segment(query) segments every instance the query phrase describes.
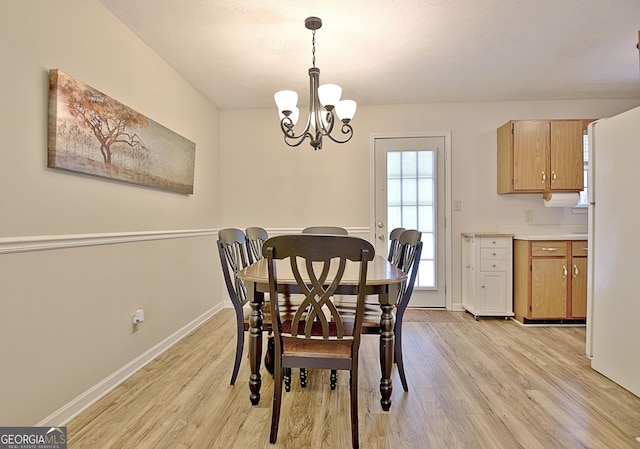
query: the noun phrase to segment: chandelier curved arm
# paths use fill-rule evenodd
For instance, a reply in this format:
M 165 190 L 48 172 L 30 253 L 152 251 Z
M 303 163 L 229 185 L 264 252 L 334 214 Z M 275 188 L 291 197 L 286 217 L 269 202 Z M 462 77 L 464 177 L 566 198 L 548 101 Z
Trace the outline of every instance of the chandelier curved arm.
M 309 138 L 313 147 L 317 149 L 321 148 L 321 140 L 319 144 L 314 144 L 315 141 L 313 135 L 309 131 L 309 125 L 307 124 L 306 128 L 300 135 L 296 136 L 294 129 L 294 125 L 290 117 L 284 116 L 280 122 L 281 126 L 281 129 L 284 135 L 284 141 L 288 146 L 292 147 L 296 147 L 300 145 L 308 138 Z
M 334 136 L 330 134 L 326 135 L 333 141 L 337 143 L 345 143 L 349 141 L 353 136 L 353 130 L 352 126 L 348 123 L 343 123 L 341 127 L 341 133 L 345 136 L 344 140 L 339 140 L 341 139 L 334 138 Z

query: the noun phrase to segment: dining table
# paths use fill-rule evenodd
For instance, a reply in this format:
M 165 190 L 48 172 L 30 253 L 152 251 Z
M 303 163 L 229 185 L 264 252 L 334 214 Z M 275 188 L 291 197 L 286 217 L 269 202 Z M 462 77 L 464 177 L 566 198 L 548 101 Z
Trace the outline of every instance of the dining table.
M 391 404 L 392 385 L 391 374 L 393 365 L 395 316 L 394 311 L 402 282 L 407 279 L 407 275 L 384 257 L 377 255 L 367 265 L 366 296 L 377 296 L 377 303 L 381 310 L 379 346 L 381 377 L 380 384 L 381 406 L 384 411 L 389 411 Z M 249 361 L 251 369 L 249 383 L 251 404 L 256 405 L 260 402 L 261 379 L 260 368 L 263 348 L 262 337 L 263 331 L 262 327 L 264 298 L 269 289 L 267 259 L 261 259 L 238 272 L 237 276 L 245 282 L 251 309 L 248 334 L 249 346 Z M 296 293 L 297 285 L 288 260 L 279 260 L 275 262 L 278 275 L 278 291 L 284 294 Z M 334 294 L 338 295 L 356 295 L 358 280 L 358 262 L 347 261 L 347 266 L 341 284 Z

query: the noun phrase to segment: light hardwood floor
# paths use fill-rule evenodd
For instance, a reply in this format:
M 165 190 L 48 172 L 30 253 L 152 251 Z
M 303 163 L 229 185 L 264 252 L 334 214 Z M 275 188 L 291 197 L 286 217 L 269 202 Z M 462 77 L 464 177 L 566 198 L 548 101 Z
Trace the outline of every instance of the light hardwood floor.
M 405 365 L 410 391 L 404 394 L 395 368 L 391 411 L 382 412 L 379 402 L 378 336 L 364 336 L 360 354 L 359 401 L 361 449 L 412 448 L 447 449 L 457 448 L 552 449 L 640 449 L 640 399 L 591 369 L 584 352 L 585 329 L 576 327 L 527 328 L 499 318 L 476 321 L 466 313 L 454 313 L 460 322 L 405 322 L 404 327 Z M 203 449 L 208 448 L 350 448 L 348 373 L 341 371 L 336 391 L 330 391 L 327 371 L 309 370 L 309 386 L 302 391 L 297 381 L 284 397 L 278 440 L 275 445 L 268 444 L 273 380 L 263 368 L 262 400 L 255 408 L 249 403 L 248 360 L 244 360 L 235 386 L 229 386 L 235 343 L 233 311 L 227 308 L 68 424 L 69 449 L 133 448 Z

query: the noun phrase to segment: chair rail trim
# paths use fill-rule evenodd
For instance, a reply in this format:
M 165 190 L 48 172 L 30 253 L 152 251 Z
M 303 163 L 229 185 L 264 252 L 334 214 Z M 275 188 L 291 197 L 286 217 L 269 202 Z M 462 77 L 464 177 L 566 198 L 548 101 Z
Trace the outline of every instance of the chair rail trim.
M 0 238 L 0 254 L 5 254 L 29 252 L 104 245 L 182 238 L 189 238 L 216 235 L 218 230 L 212 229 L 195 229 L 193 230 L 172 230 L 106 233 L 86 234 L 77 234 L 59 235 L 14 237 Z

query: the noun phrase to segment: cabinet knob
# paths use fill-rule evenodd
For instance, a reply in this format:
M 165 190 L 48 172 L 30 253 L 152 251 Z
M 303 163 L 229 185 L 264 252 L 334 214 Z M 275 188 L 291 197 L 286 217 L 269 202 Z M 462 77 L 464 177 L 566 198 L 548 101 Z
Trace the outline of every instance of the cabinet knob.
M 563 277 L 561 278 L 566 279 L 568 273 L 566 265 L 563 265 Z
M 550 182 L 555 182 L 557 178 L 557 175 L 555 171 L 552 171 L 552 181 Z
M 578 268 L 576 264 L 573 265 L 574 273 L 574 278 L 577 278 L 579 274 L 579 272 Z
M 546 173 L 543 171 L 542 170 L 541 182 L 544 183 L 546 182 Z

